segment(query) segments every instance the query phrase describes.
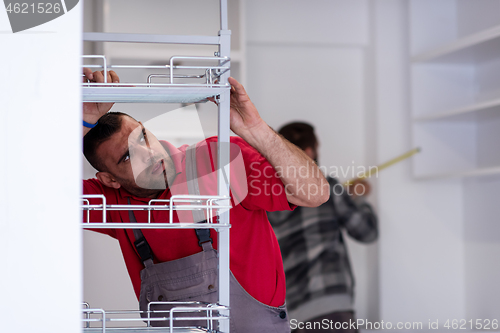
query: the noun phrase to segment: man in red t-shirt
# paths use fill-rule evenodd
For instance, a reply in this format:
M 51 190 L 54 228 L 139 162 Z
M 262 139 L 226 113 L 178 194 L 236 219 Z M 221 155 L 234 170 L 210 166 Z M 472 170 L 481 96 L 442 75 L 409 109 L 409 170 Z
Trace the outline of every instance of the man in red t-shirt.
M 288 320 L 284 306 L 285 296 L 285 279 L 279 246 L 273 231 L 267 219 L 266 211 L 289 210 L 297 206 L 316 207 L 329 198 L 329 185 L 316 165 L 304 152 L 281 137 L 263 121 L 241 84 L 230 77 L 231 91 L 230 125 L 233 131 L 241 137 L 231 137 L 231 159 L 239 157 L 241 163 L 230 163 L 231 180 L 242 183 L 241 174 L 247 186 L 244 195 L 235 200 L 237 189 L 232 187 L 232 207 L 230 211 L 230 269 L 236 285 L 231 284 L 231 326 L 236 325 L 240 332 L 272 331 L 271 325 L 279 332 L 289 332 Z M 84 181 L 84 194 L 105 194 L 107 204 L 146 204 L 152 199 L 167 199 L 186 184 L 186 146 L 176 148 L 166 142 L 158 141 L 134 119 L 122 113 L 108 113 L 113 103 L 84 103 L 83 112 L 84 154 L 89 161 L 98 171 L 97 178 Z M 148 229 L 142 231 L 151 249 L 154 263 L 173 262 L 200 252 L 197 236 L 193 230 L 177 229 Z M 133 244 L 137 237 L 131 229 L 99 229 L 118 240 L 138 299 L 141 293 L 141 271 L 146 267 Z M 195 146 L 197 174 L 206 175 L 214 171 L 214 144 L 218 138 L 210 138 Z M 128 211 L 108 211 L 107 220 L 111 222 L 131 222 L 131 216 Z M 200 184 L 200 194 L 213 194 L 214 180 L 209 178 Z M 85 69 L 84 73 L 87 79 L 94 82 L 104 82 L 102 73 Z M 167 222 L 169 217 L 168 211 L 153 211 L 152 222 Z M 131 140 L 149 140 L 147 148 L 131 148 Z M 147 211 L 136 211 L 132 214 L 138 222 L 147 221 Z M 119 82 L 118 76 L 111 70 L 107 82 Z M 210 235 L 216 245 L 217 234 L 212 230 Z M 99 218 L 95 212 L 91 214 L 91 222 Z M 241 291 L 239 297 L 232 300 L 239 287 Z M 175 214 L 173 223 L 180 219 Z M 143 158 L 132 158 L 143 154 Z M 300 172 L 283 172 L 292 170 Z

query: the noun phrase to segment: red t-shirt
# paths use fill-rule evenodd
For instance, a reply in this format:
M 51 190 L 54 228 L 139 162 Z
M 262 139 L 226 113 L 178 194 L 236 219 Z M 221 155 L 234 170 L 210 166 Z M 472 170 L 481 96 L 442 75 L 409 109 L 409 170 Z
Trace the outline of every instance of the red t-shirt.
M 243 288 L 258 301 L 271 306 L 281 306 L 285 300 L 286 288 L 281 254 L 275 234 L 267 218 L 266 211 L 289 210 L 295 208 L 287 200 L 283 184 L 268 161 L 258 152 L 241 138 L 232 137 L 231 160 L 241 153 L 240 163 L 231 163 L 230 173 L 232 185 L 235 179 L 244 177 L 248 185 L 248 194 L 244 197 L 245 191 L 231 185 L 231 194 L 233 206 L 230 211 L 230 269 Z M 156 262 L 170 261 L 188 256 L 201 251 L 195 232 L 191 229 L 142 229 L 143 233 L 151 247 Z M 140 293 L 140 272 L 144 267 L 133 245 L 135 238 L 131 229 L 94 229 L 118 239 L 137 298 Z M 200 194 L 215 194 L 216 185 L 214 177 L 203 177 L 215 170 L 216 161 L 214 145 L 218 138 L 212 137 L 197 144 L 197 168 L 199 177 L 209 178 L 200 182 Z M 150 199 L 135 197 L 122 188 L 115 189 L 104 186 L 96 178 L 83 181 L 83 194 L 105 194 L 107 204 L 127 204 L 127 197 L 132 205 L 148 203 Z M 187 145 L 177 148 L 166 142 L 161 142 L 169 151 L 175 166 L 177 175 L 170 188 L 184 188 L 186 179 L 185 164 L 185 152 Z M 129 222 L 128 211 L 107 211 L 107 222 Z M 153 211 L 151 222 L 169 222 L 169 211 Z M 133 211 L 138 222 L 147 222 L 147 211 Z M 100 211 L 92 211 L 90 222 L 100 222 Z M 168 188 L 156 199 L 168 199 L 172 194 Z M 217 233 L 211 229 L 211 235 L 214 247 L 217 248 Z M 100 200 L 91 200 L 91 204 L 101 204 Z M 174 214 L 174 222 L 178 222 L 177 214 Z

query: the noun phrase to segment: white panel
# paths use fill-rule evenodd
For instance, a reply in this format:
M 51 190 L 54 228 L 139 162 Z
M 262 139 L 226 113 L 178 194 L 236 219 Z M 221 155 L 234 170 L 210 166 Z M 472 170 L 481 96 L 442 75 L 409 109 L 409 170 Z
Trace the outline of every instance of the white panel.
M 456 5 L 455 0 L 410 0 L 410 33 L 411 37 L 410 44 L 411 55 L 416 55 L 430 50 L 443 44 L 457 39 L 456 16 Z
M 363 51 L 359 49 L 315 48 L 305 48 L 288 46 L 280 47 L 249 46 L 248 62 L 252 72 L 249 76 L 248 92 L 265 121 L 277 130 L 286 123 L 293 121 L 306 121 L 314 125 L 320 141 L 320 164 L 326 166 L 328 171 L 338 175 L 341 179 L 350 178 L 358 166 L 364 166 L 364 133 L 363 129 L 364 89 L 363 77 L 364 69 Z M 300 70 L 298 64 L 303 64 L 306 69 Z
M 477 161 L 478 167 L 487 167 L 500 166 L 500 151 L 497 146 L 500 142 L 500 108 L 497 108 L 495 111 L 477 115 L 477 123 L 478 121 L 477 130 Z
M 476 99 L 482 101 L 487 100 L 496 99 L 500 97 L 500 59 L 499 52 L 500 48 L 498 48 L 495 53 L 496 55 L 496 59 L 486 62 L 482 62 L 477 64 L 476 80 L 475 82 L 477 85 L 477 95 Z
M 500 24 L 500 0 L 457 0 L 457 4 L 458 36 L 460 37 L 465 36 L 496 26 Z
M 430 64 L 415 64 L 412 68 L 412 100 L 413 104 L 412 109 L 413 116 L 425 116 L 448 111 L 461 107 L 467 106 L 475 102 L 475 92 L 474 85 L 475 71 L 472 65 L 456 65 L 434 63 Z
M 411 161 L 405 161 L 380 174 L 377 188 L 381 236 L 379 241 L 380 267 L 380 311 L 381 319 L 395 323 L 401 321 L 428 323 L 429 319 L 443 321 L 449 318 L 462 318 L 465 313 L 463 246 L 462 190 L 460 181 L 438 182 L 416 182 L 411 175 Z M 411 149 L 411 124 L 409 108 L 409 91 L 407 29 L 407 3 L 399 0 L 381 0 L 374 3 L 376 67 L 377 113 L 378 157 L 380 162 Z
M 379 181 L 379 200 L 381 228 L 380 246 L 381 318 L 388 321 L 418 321 L 427 322 L 428 319 L 438 320 L 442 323 L 448 318 L 462 318 L 464 311 L 464 278 L 462 214 L 462 190 L 459 182 L 417 183 L 408 179 L 409 167 L 408 162 L 394 168 L 390 174 L 381 175 Z
M 437 121 L 435 122 L 428 122 L 418 123 L 414 125 L 413 130 L 414 146 L 421 148 L 421 153 L 413 158 L 414 164 L 414 172 L 415 176 L 449 174 L 455 172 L 472 170 L 476 167 L 476 128 L 475 123 L 455 121 Z
M 81 3 L 68 13 L 47 23 L 23 32 L 12 34 L 5 10 L 0 10 L 0 42 L 2 49 L 0 60 L 3 65 L 2 79 L 0 85 L 2 103 L 0 131 L 0 170 L 2 174 L 0 188 L 0 228 L 2 233 L 3 267 L 0 277 L 0 319 L 2 332 L 81 332 L 81 230 L 79 226 L 81 219 L 80 201 L 81 189 L 81 100 L 80 93 L 81 71 L 80 65 L 81 45 Z
M 475 324 L 476 319 L 484 319 L 477 322 L 484 324 L 485 319 L 492 320 L 500 318 L 500 284 L 497 283 L 500 279 L 500 271 L 498 268 L 497 262 L 494 258 L 500 257 L 500 244 L 496 240 L 495 242 L 483 243 L 470 242 L 466 243 L 465 254 L 467 267 L 466 272 L 467 290 L 466 294 L 467 302 L 467 313 L 466 318 L 471 318 Z M 497 181 L 496 187 L 500 185 Z M 499 221 L 495 221 L 498 225 Z
M 227 0 L 228 8 L 228 27 L 231 32 L 231 50 L 244 50 L 245 46 L 241 44 L 245 43 L 245 38 L 243 35 L 244 31 L 241 19 L 244 14 L 242 11 L 244 10 L 244 6 L 241 2 L 246 0 Z
M 349 237 L 345 237 L 344 240 L 347 245 L 352 268 L 354 274 L 356 287 L 354 305 L 356 316 L 372 322 L 379 320 L 379 255 L 378 251 L 379 241 L 369 244 L 363 244 L 356 241 Z M 370 194 L 370 198 L 373 198 L 374 194 Z
M 342 44 L 367 45 L 369 37 L 368 28 L 368 0 L 275 0 L 271 1 L 263 0 L 251 0 L 246 3 L 247 9 L 248 39 L 249 43 L 262 42 L 321 44 Z
M 500 286 L 498 282 L 500 278 L 500 271 L 496 260 L 500 255 L 500 206 L 497 201 L 500 196 L 500 176 L 484 177 L 465 180 L 465 211 L 465 241 L 466 275 L 467 287 L 466 291 L 467 303 L 467 318 L 492 319 L 500 319 Z
M 498 199 L 500 196 L 500 175 L 488 176 L 466 179 L 464 183 L 465 231 L 464 237 L 467 242 L 484 243 L 499 243 L 500 235 L 500 205 L 498 205 Z M 491 278 L 491 282 L 495 281 L 495 285 L 497 280 Z
M 110 310 L 138 310 L 139 308 L 137 299 L 117 240 L 105 235 L 90 231 L 84 231 L 83 239 L 84 251 L 84 287 L 84 301 L 90 304 L 91 308 L 100 308 Z M 113 326 L 120 326 L 119 323 L 113 323 Z M 130 322 L 122 324 L 130 326 Z
M 219 0 L 186 0 L 180 1 L 146 0 L 139 1 L 133 0 L 108 0 L 109 6 L 107 18 L 107 32 L 146 33 L 177 35 L 216 35 L 220 29 L 219 12 Z

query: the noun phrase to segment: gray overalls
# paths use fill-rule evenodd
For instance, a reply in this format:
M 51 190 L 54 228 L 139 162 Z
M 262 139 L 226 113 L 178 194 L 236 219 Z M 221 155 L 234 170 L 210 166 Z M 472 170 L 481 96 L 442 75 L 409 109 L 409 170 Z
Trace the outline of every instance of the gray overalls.
M 145 267 L 140 273 L 141 279 L 141 288 L 139 301 L 141 310 L 146 312 L 149 301 L 198 301 L 212 303 L 218 303 L 218 264 L 217 251 L 213 248 L 209 229 L 195 229 L 199 244 L 203 251 L 190 256 L 175 260 L 156 264 L 153 263 L 151 250 L 140 230 L 134 230 L 134 236 L 136 240 L 134 244 Z M 285 304 L 279 307 L 269 306 L 258 301 L 246 292 L 231 272 L 230 277 L 230 327 L 231 333 L 263 332 L 268 333 L 290 333 L 290 328 Z M 186 150 L 186 168 L 188 184 L 188 190 L 190 194 L 199 194 L 196 173 L 196 147 Z M 173 322 L 183 326 L 206 326 L 206 320 L 183 321 Z M 169 321 L 152 321 L 151 326 L 169 326 Z M 129 211 L 130 222 L 136 222 L 133 212 Z M 173 306 L 162 306 L 151 309 L 167 310 Z M 157 315 L 161 317 L 168 316 L 169 313 Z M 204 213 L 193 210 L 193 214 Z M 182 313 L 182 317 L 187 317 L 187 314 Z M 198 217 L 197 221 L 205 220 Z

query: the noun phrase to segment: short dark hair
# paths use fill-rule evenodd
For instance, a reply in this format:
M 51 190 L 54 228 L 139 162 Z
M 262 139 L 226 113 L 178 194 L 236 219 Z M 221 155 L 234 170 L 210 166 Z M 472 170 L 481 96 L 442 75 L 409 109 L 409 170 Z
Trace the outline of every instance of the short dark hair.
M 106 171 L 106 167 L 100 158 L 96 154 L 98 147 L 121 129 L 122 121 L 122 117 L 125 116 L 135 119 L 128 115 L 121 112 L 109 112 L 102 116 L 98 121 L 97 125 L 90 130 L 84 137 L 83 142 L 83 151 L 84 155 L 90 164 L 98 171 Z
M 317 144 L 317 140 L 316 136 L 314 132 L 314 127 L 308 123 L 302 122 L 293 122 L 285 125 L 277 132 L 280 134 L 286 139 L 303 150 L 307 148 L 315 148 Z

